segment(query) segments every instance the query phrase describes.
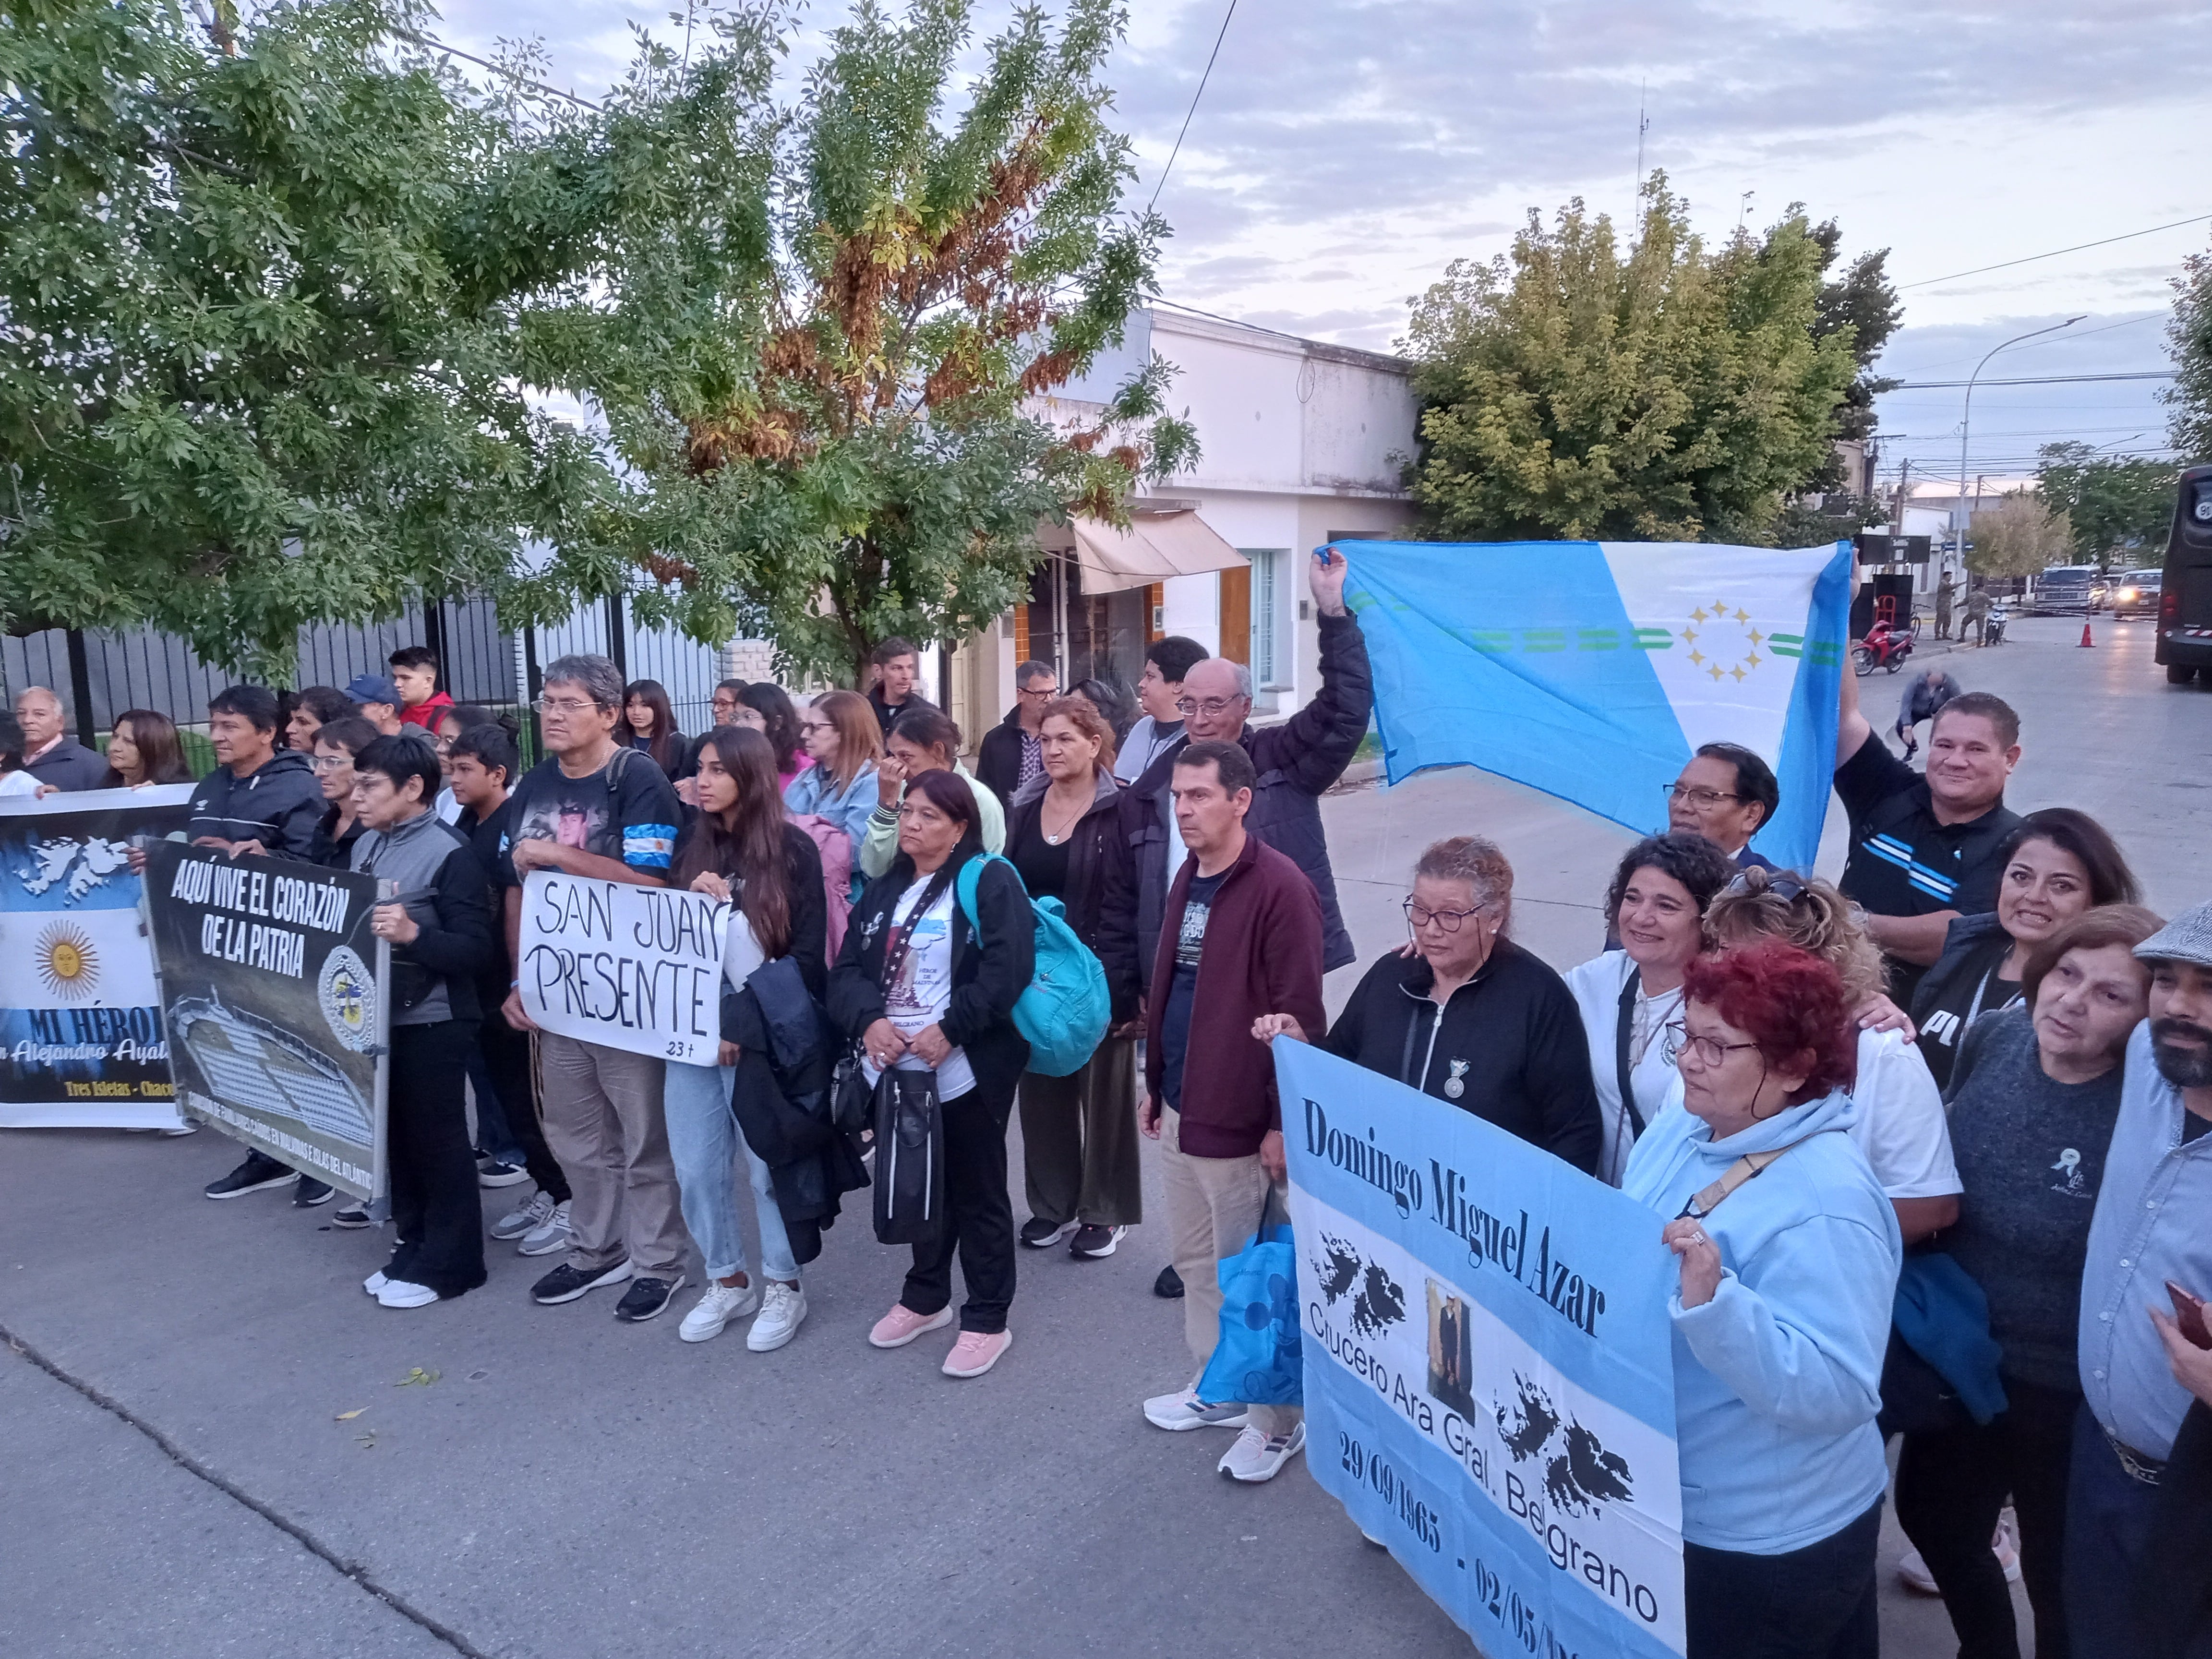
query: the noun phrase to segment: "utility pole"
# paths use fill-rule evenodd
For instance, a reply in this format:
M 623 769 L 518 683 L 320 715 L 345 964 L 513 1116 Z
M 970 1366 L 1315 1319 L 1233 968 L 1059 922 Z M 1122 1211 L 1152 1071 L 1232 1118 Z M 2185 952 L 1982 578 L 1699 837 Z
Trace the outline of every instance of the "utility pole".
M 2026 333 L 1998 344 L 1984 356 L 1968 379 L 1962 410 L 1958 506 L 1957 546 L 1963 568 L 1967 532 L 1971 516 L 1968 502 L 1968 444 L 1972 390 L 1981 371 L 1995 356 L 2024 341 L 2066 329 L 2084 319 L 2085 313 L 2070 317 L 2063 322 Z

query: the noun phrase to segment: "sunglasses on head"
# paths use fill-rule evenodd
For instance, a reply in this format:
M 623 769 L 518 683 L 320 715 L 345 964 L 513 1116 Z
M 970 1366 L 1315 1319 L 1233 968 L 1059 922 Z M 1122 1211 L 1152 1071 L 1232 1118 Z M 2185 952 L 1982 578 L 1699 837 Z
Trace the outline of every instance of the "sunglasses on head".
M 1728 896 L 1741 896 L 1760 891 L 1771 894 L 1787 903 L 1794 903 L 1808 890 L 1808 884 L 1795 873 L 1786 870 L 1775 869 L 1760 872 L 1764 880 L 1754 884 L 1753 870 L 1745 870 L 1731 879 L 1724 891 Z

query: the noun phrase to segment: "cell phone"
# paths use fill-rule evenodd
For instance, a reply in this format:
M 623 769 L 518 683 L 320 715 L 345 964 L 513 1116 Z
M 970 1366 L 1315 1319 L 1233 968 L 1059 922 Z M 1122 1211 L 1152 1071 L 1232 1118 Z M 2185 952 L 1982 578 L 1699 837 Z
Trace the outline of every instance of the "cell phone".
M 2212 1350 L 2212 1328 L 2208 1328 L 2205 1302 L 2170 1280 L 2165 1284 L 2175 1310 L 2176 1323 L 2182 1335 L 2194 1346 L 2201 1349 Z

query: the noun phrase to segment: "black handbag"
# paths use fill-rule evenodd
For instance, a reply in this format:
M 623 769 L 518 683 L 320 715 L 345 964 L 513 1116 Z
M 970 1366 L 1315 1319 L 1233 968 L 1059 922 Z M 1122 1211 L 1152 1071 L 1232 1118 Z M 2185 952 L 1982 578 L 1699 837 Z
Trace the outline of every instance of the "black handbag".
M 934 1071 L 890 1068 L 880 1073 L 874 1089 L 874 1226 L 879 1241 L 886 1244 L 920 1244 L 935 1241 L 945 1229 L 944 1132 Z

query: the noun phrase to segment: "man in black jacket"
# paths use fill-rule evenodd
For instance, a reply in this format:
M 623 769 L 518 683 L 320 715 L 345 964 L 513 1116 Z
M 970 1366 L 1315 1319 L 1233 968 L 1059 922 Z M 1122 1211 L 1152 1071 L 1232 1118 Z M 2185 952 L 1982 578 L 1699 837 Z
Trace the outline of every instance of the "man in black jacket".
M 1147 975 L 1157 951 L 1165 896 L 1183 858 L 1175 830 L 1170 787 L 1176 757 L 1188 741 L 1237 741 L 1248 750 L 1258 775 L 1245 830 L 1292 860 L 1314 885 L 1323 911 L 1323 969 L 1333 969 L 1356 959 L 1341 918 L 1319 808 L 1319 798 L 1339 780 L 1366 733 L 1372 708 L 1372 678 L 1364 635 L 1342 599 L 1347 566 L 1343 554 L 1330 547 L 1316 555 L 1309 575 L 1318 617 L 1320 689 L 1310 702 L 1279 726 L 1255 729 L 1248 724 L 1253 690 L 1249 667 L 1222 658 L 1207 659 L 1189 668 L 1178 708 L 1184 719 L 1183 742 L 1164 752 L 1127 793 L 1127 823 L 1138 858 L 1139 963 Z
M 1033 659 L 1020 664 L 1016 670 L 1017 702 L 1001 722 L 985 735 L 980 746 L 975 772 L 977 779 L 993 790 L 1003 804 L 1010 807 L 1018 790 L 1043 772 L 1039 734 L 1045 707 L 1058 693 L 1057 675 L 1050 664 Z
M 894 635 L 881 641 L 870 655 L 876 678 L 866 695 L 884 736 L 887 738 L 898 716 L 912 708 L 935 706 L 917 690 L 920 675 L 918 647 L 910 641 Z

